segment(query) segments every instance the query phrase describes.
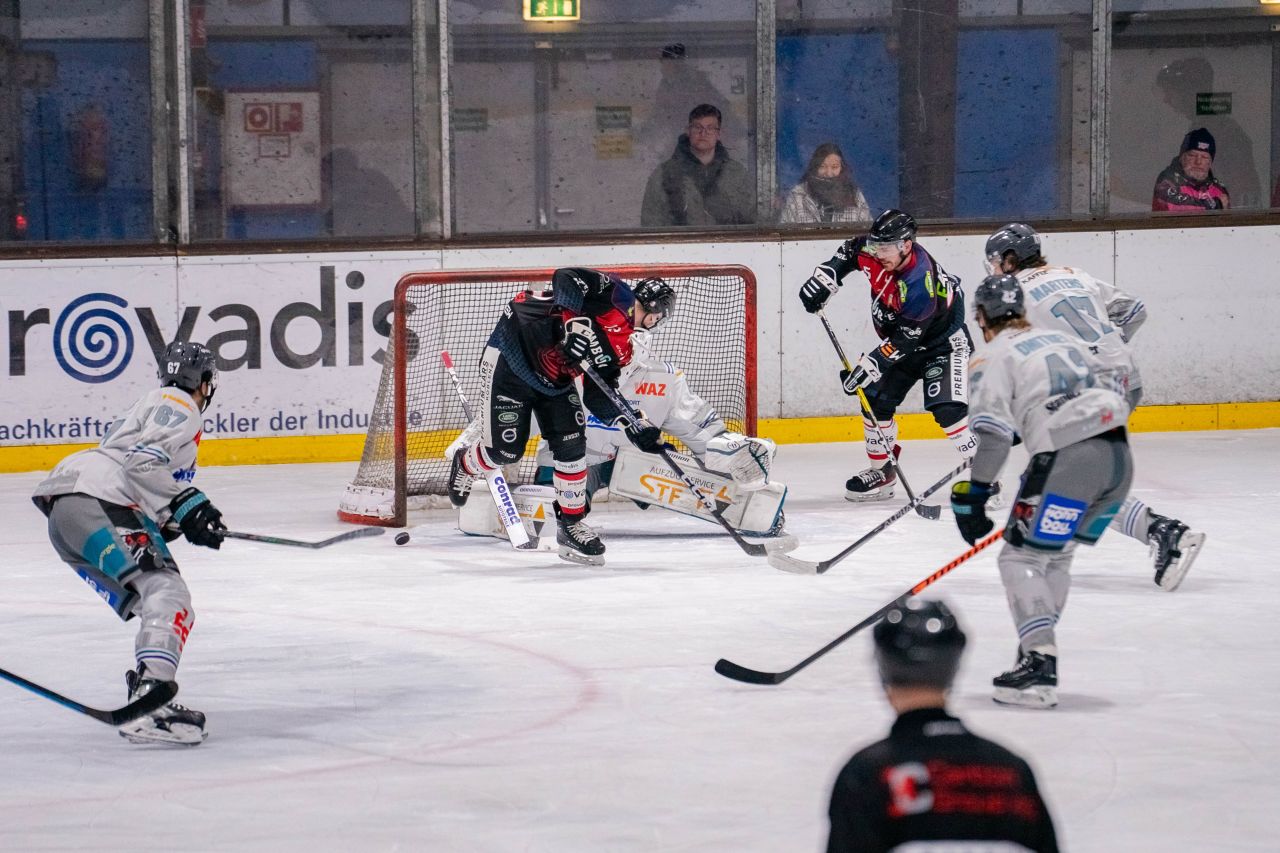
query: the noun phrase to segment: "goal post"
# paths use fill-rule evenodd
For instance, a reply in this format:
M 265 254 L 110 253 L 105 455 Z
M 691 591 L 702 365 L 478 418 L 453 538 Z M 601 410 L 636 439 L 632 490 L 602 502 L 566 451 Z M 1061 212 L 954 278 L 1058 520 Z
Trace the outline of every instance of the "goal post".
M 447 506 L 448 460 L 444 453 L 468 423 L 439 355 L 445 349 L 452 355 L 462 387 L 470 400 L 479 399 L 481 383 L 478 366 L 489 336 L 507 302 L 523 289 L 550 289 L 554 269 L 484 269 L 408 273 L 395 284 L 390 331 L 359 468 L 340 501 L 338 517 L 352 523 L 405 526 L 410 507 Z M 753 272 L 741 265 L 644 264 L 597 267 L 632 284 L 645 277 L 660 276 L 675 288 L 678 303 L 672 316 L 651 334 L 654 354 L 682 369 L 692 390 L 709 401 L 731 429 L 754 435 L 756 424 L 756 284 Z M 523 461 L 505 468 L 511 486 L 532 482 L 535 470 L 536 423 Z

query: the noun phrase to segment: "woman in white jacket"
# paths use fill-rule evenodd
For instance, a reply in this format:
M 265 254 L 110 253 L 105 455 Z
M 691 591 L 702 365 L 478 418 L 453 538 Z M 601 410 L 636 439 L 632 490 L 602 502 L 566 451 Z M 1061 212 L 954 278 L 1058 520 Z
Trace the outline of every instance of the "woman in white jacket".
M 781 224 L 814 223 L 855 223 L 872 221 L 869 206 L 862 192 L 853 179 L 851 170 L 839 147 L 833 143 L 823 143 L 816 148 L 801 180 L 788 194 L 780 218 Z

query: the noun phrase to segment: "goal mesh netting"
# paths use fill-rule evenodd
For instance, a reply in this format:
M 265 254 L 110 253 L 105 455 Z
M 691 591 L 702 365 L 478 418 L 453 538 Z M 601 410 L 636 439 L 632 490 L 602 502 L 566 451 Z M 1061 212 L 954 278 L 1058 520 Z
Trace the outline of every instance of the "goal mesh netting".
M 467 424 L 467 419 L 440 357 L 443 349 L 451 353 L 463 390 L 470 402 L 478 400 L 481 388 L 478 365 L 489 335 L 508 301 L 524 288 L 549 289 L 554 269 L 538 270 L 481 270 L 407 274 L 396 284 L 393 323 L 358 472 L 343 497 L 338 516 L 348 522 L 403 526 L 409 505 L 447 505 L 447 501 L 428 498 L 445 495 L 449 466 L 445 451 Z M 661 276 L 677 290 L 677 311 L 651 335 L 654 355 L 683 369 L 692 390 L 713 404 L 730 429 L 755 434 L 755 283 L 753 273 L 741 266 L 645 265 L 600 268 L 633 283 L 644 277 Z M 531 437 L 523 462 L 505 468 L 511 486 L 533 482 L 537 434 Z

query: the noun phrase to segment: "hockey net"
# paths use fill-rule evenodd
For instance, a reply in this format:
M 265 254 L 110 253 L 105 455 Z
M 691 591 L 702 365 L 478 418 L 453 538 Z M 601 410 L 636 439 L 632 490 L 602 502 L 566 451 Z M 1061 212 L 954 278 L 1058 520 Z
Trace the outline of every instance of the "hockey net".
M 448 349 L 469 402 L 478 400 L 481 388 L 478 366 L 489 335 L 508 301 L 523 289 L 549 289 L 554 269 L 533 270 L 475 270 L 407 274 L 396 284 L 392 327 L 359 468 L 341 500 L 338 515 L 343 521 L 403 527 L 409 508 L 447 506 L 448 461 L 444 452 L 468 423 L 439 354 Z M 653 353 L 683 369 L 691 389 L 714 405 L 730 430 L 755 434 L 756 317 L 754 275 L 745 266 L 684 264 L 600 267 L 633 284 L 643 277 L 660 276 L 674 287 L 679 298 L 673 316 L 652 333 Z M 512 486 L 534 481 L 536 434 L 531 437 L 524 460 L 504 470 Z

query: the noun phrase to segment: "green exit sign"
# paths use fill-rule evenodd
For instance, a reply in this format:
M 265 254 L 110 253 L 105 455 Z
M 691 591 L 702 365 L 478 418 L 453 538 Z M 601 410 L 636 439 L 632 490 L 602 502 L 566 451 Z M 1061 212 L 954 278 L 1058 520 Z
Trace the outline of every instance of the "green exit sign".
M 580 20 L 581 4 L 582 0 L 523 0 L 523 16 L 526 21 L 575 21 Z

